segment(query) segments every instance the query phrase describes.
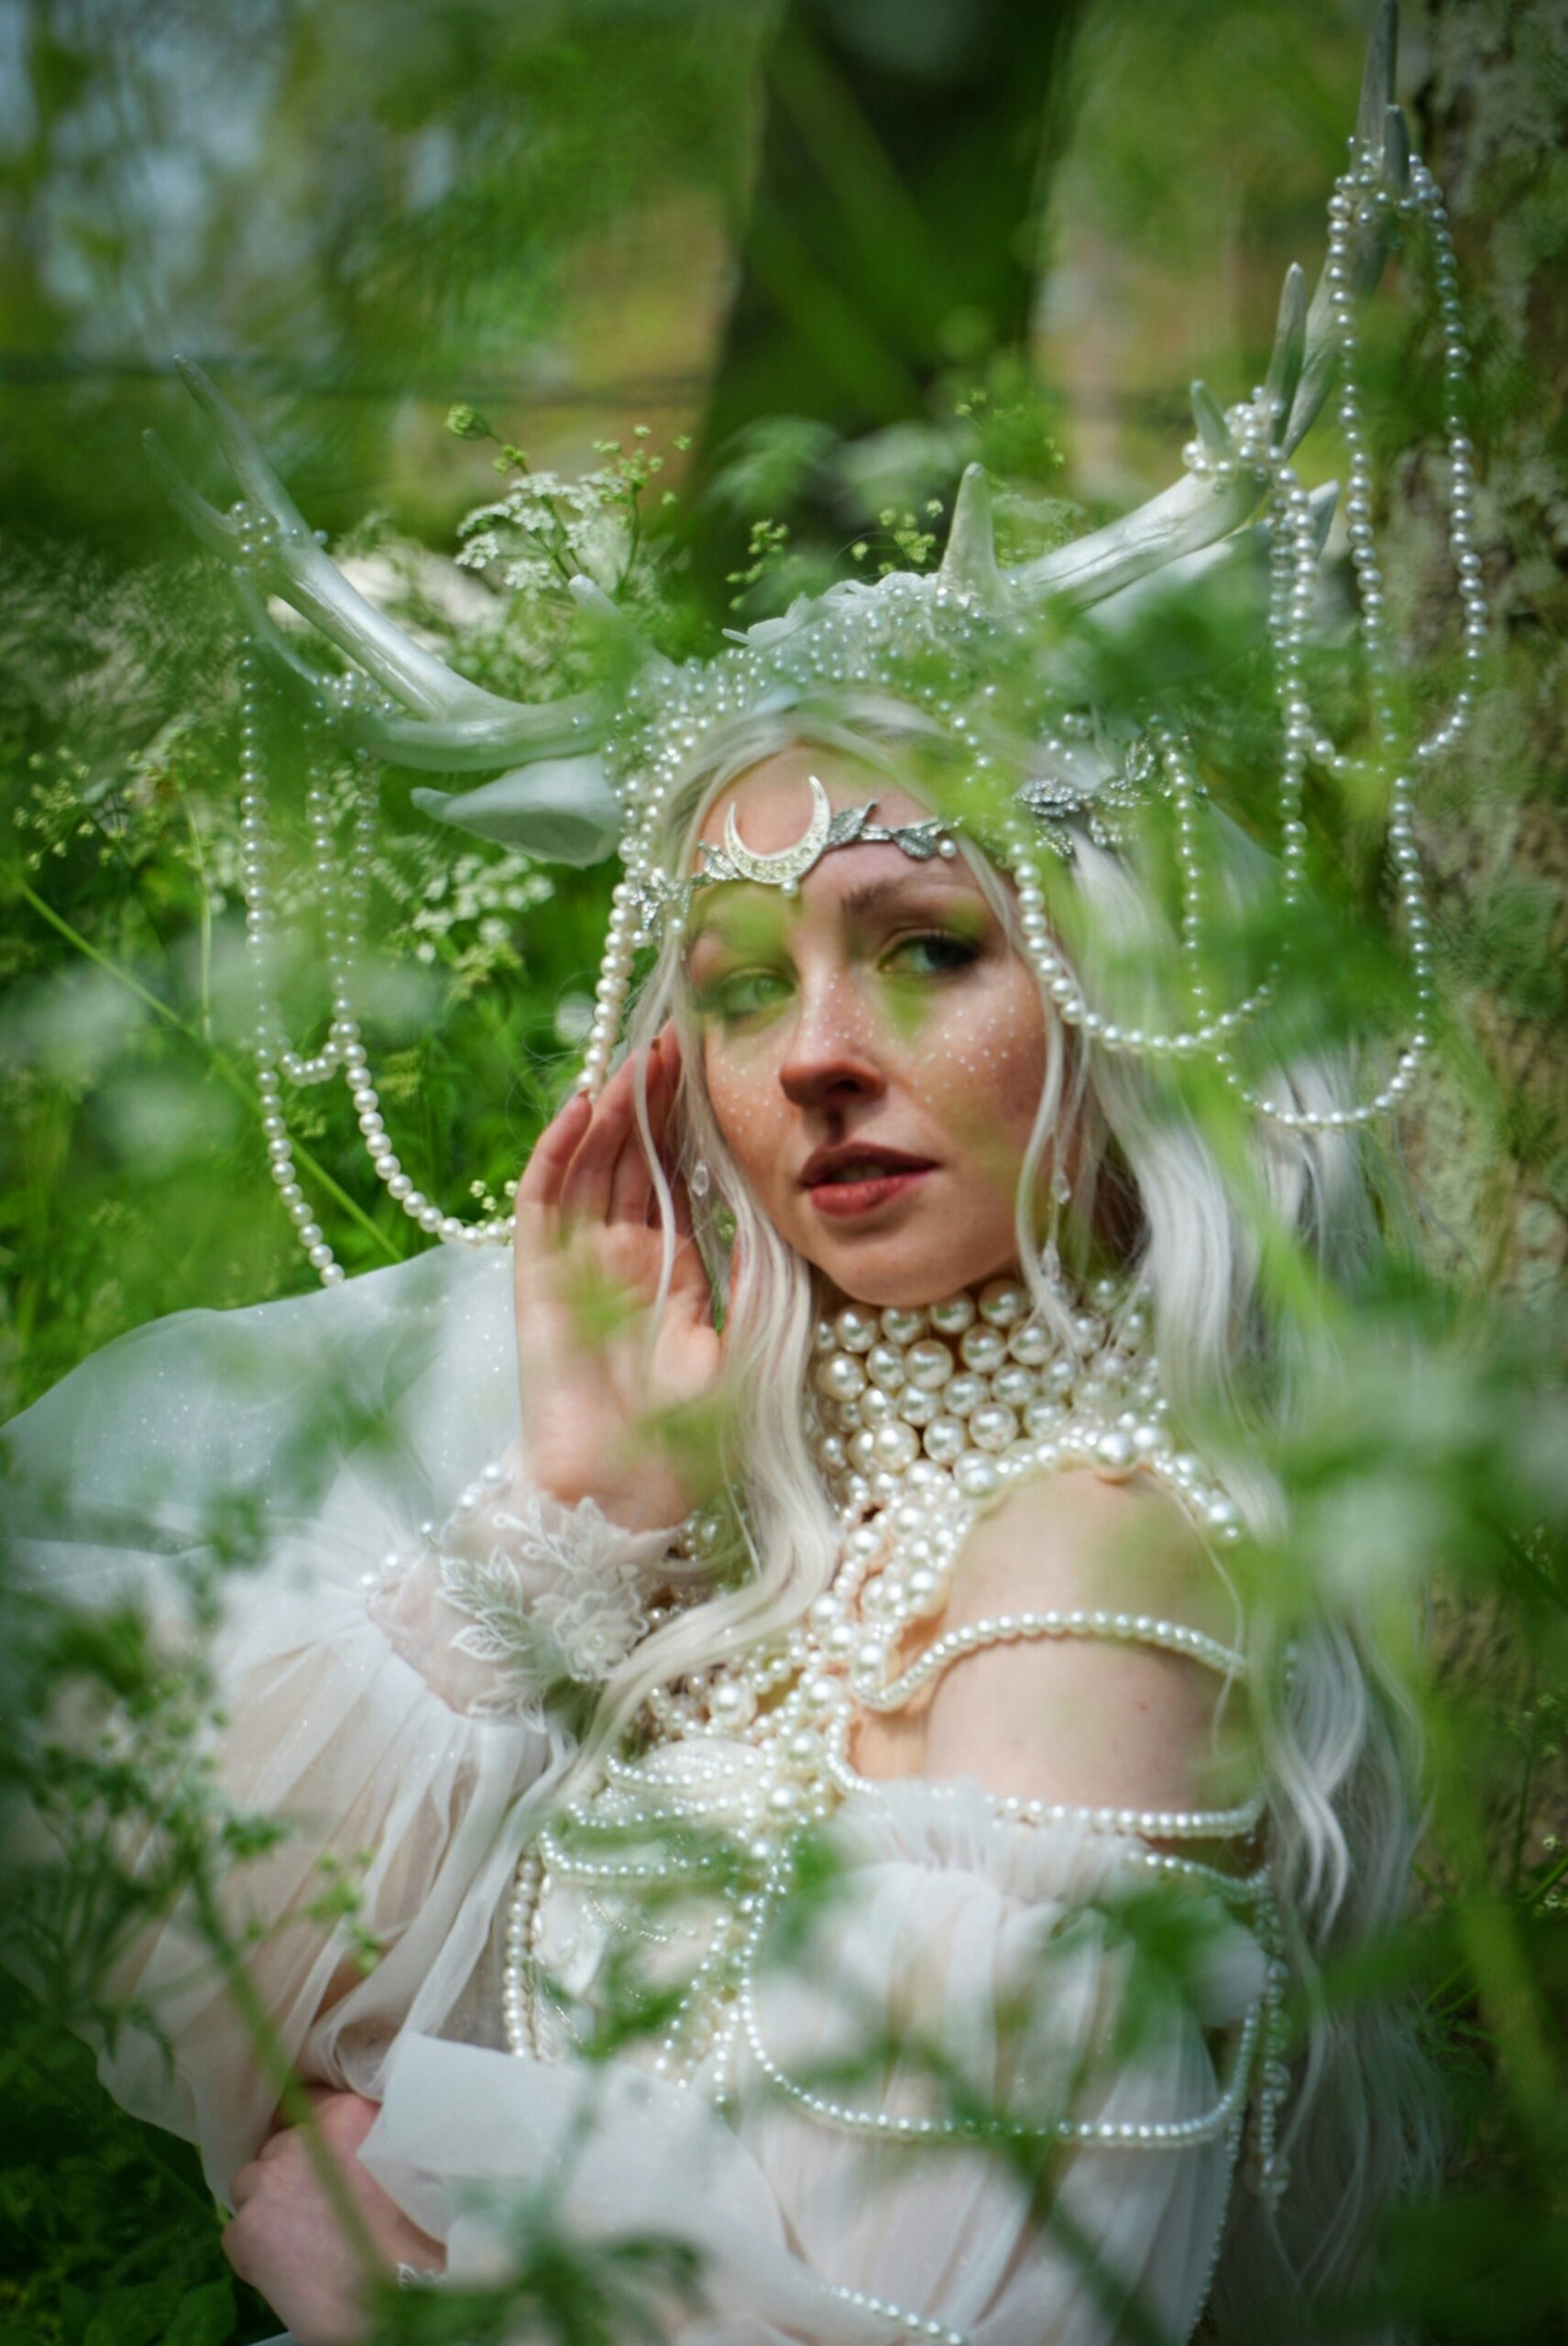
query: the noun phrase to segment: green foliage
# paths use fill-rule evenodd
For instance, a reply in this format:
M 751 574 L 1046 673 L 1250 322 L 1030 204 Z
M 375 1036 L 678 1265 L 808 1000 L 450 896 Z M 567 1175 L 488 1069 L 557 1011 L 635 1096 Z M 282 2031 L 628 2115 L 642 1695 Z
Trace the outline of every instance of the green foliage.
M 707 526 L 742 525 L 746 532 L 742 565 L 727 574 L 730 606 L 746 623 L 775 614 L 802 593 L 815 593 L 842 576 L 880 577 L 894 570 L 927 571 L 938 558 L 959 478 L 968 464 L 980 463 L 994 481 L 998 556 L 1004 562 L 1021 561 L 1069 539 L 1084 526 L 1083 509 L 1045 491 L 1063 465 L 1056 403 L 1007 360 L 997 358 L 981 382 L 957 378 L 934 386 L 927 416 L 905 420 L 849 438 L 810 417 L 784 415 L 754 421 L 724 444 L 707 488 Z
M 72 684 L 48 645 L 55 587 L 40 564 L 14 577 L 17 603 L 41 618 L 30 706 L 15 713 L 0 779 L 8 838 L 0 866 L 10 1005 L 0 1044 L 0 1239 L 9 1255 L 0 1366 L 14 1408 L 114 1332 L 184 1302 L 222 1302 L 277 1294 L 298 1274 L 265 1174 L 246 1046 L 254 1014 L 244 954 L 237 794 L 222 777 L 234 772 L 233 643 L 223 603 L 186 568 L 155 566 L 122 578 L 114 601 L 127 652 Z M 468 1190 L 502 1199 L 566 1075 L 602 933 L 604 881 L 549 875 L 511 854 L 459 852 L 408 806 L 406 777 L 393 790 L 371 872 L 372 949 L 361 980 L 367 1024 L 399 1143 L 416 1178 L 466 1210 Z M 343 1240 L 352 1265 L 399 1259 L 411 1243 L 407 1225 L 370 1178 L 345 1098 L 307 1094 L 299 1121 L 302 1161 L 351 1218 Z M 304 1026 L 319 1015 L 319 926 L 303 873 L 302 734 L 280 707 L 269 743 L 278 777 L 284 1002 Z M 432 557 L 387 552 L 384 534 L 368 559 L 416 625 L 432 618 Z M 504 600 L 485 597 L 466 664 L 504 689 L 529 650 L 501 643 Z M 326 778 L 340 834 L 351 821 L 347 769 Z M 144 711 L 159 676 L 166 719 L 149 729 Z M 433 565 L 434 587 L 450 595 L 451 565 Z
M 13 1996 L 7 2000 L 2 2059 L 6 2090 L 13 2099 L 0 2163 L 0 2340 L 34 2346 L 236 2346 L 276 2332 L 276 2323 L 264 2305 L 234 2279 L 220 2252 L 222 2216 L 203 2185 L 197 2163 L 185 2146 L 125 2115 L 98 2088 L 87 2049 Z
M 699 274 L 688 205 L 740 203 L 763 8 L 334 4 L 183 13 L 187 74 L 139 10 L 37 6 L 24 39 L 33 110 L 0 159 L 13 345 L 63 378 L 44 401 L 19 365 L 0 392 L 15 529 L 1 581 L 0 1415 L 35 1398 L 85 1353 L 168 1311 L 302 1292 L 312 1277 L 276 1204 L 248 1069 L 231 613 L 152 499 L 131 426 L 174 411 L 159 381 L 169 332 L 269 355 L 243 396 L 311 519 L 328 521 L 370 592 L 492 689 L 543 696 L 611 661 L 565 590 L 584 569 L 674 654 L 699 639 L 690 548 L 710 529 L 745 549 L 727 580 L 742 624 L 834 579 L 931 567 L 966 463 L 992 476 L 1004 562 L 1064 543 L 1087 518 L 1059 489 L 1073 413 L 956 293 L 899 301 L 925 267 L 870 129 L 810 45 L 780 52 L 779 102 L 844 190 L 878 283 L 862 316 L 816 301 L 810 259 L 767 248 L 877 428 L 848 433 L 793 381 L 707 455 L 702 506 L 671 510 L 691 481 L 681 399 L 661 391 L 658 424 L 587 425 L 551 408 L 608 353 L 631 375 Z M 1273 1309 L 1333 1347 L 1339 1368 L 1278 1452 L 1289 1529 L 1237 1568 L 1284 1638 L 1337 1590 L 1370 1591 L 1430 1749 L 1432 1825 L 1409 1929 L 1380 1959 L 1332 1969 L 1331 1999 L 1420 1998 L 1458 2144 L 1450 2187 L 1391 2223 L 1379 2289 L 1430 2346 L 1552 2346 L 1568 2315 L 1568 1717 L 1561 1288 L 1568 1133 L 1552 1058 L 1563 1021 L 1564 431 L 1538 387 L 1548 269 L 1568 245 L 1560 68 L 1551 0 L 1420 10 L 1423 113 L 1444 126 L 1480 370 L 1481 541 L 1503 640 L 1466 764 L 1425 784 L 1422 846 L 1439 878 L 1443 1071 L 1396 1138 L 1387 1221 L 1410 1220 L 1428 1265 L 1343 1310 L 1267 1230 Z M 6 1601 L 0 1790 L 52 1817 L 70 1863 L 14 1870 L 6 1925 L 36 1991 L 8 2000 L 0 2052 L 0 2346 L 241 2346 L 276 2325 L 222 2261 L 219 2216 L 189 2154 L 109 2101 L 73 2029 L 158 2028 L 106 1991 L 113 1957 L 161 1900 L 196 1898 L 213 1964 L 238 1961 L 218 1898 L 276 1830 L 224 1806 L 205 1759 L 208 1692 L 132 1610 L 87 1628 Z M 1090 256 L 1131 252 L 1180 305 L 1232 256 L 1235 390 L 1270 328 L 1281 256 L 1311 257 L 1362 26 L 1301 1 L 1113 0 L 1088 14 L 1059 192 Z M 609 882 L 452 843 L 388 776 L 373 865 L 362 1016 L 389 1129 L 417 1186 L 454 1211 L 499 1213 L 587 1027 Z M 535 2335 L 591 2346 L 646 2333 L 652 2304 L 701 2288 L 690 2261 L 639 2238 L 585 2252 L 544 2199 L 518 2212 L 516 2282 L 492 2294 L 386 2293 L 384 2338 L 475 2346 L 526 2316 Z M 1398 1009 L 1365 784 L 1319 774 L 1307 806 L 1318 900 L 1281 1014 L 1300 1044 L 1336 1040 L 1371 1007 Z M 295 1121 L 301 1173 L 350 1273 L 401 1258 L 423 1241 L 373 1179 L 345 1097 L 303 1094 Z M 1413 722 L 1451 694 L 1435 473 L 1423 454 L 1401 458 L 1391 497 L 1391 580 L 1418 652 L 1401 684 Z M 1247 827 L 1260 828 L 1274 722 L 1255 677 L 1232 674 L 1210 780 Z M 1178 440 L 1176 388 L 1198 359 L 1168 323 L 1113 358 L 1154 386 L 1116 444 L 1122 480 Z M 1369 360 L 1391 452 L 1431 425 L 1431 338 L 1397 315 L 1375 330 Z M 280 884 L 285 1006 L 302 1035 L 322 1019 L 320 920 L 298 876 Z M 269 719 L 284 872 L 307 872 L 305 730 L 282 702 Z M 140 156 L 181 161 L 202 190 L 185 241 L 144 203 Z M 131 1720 L 133 1738 L 70 1751 L 45 1729 L 62 1691 Z M 617 296 L 615 332 L 593 345 L 595 273 L 643 217 L 658 225 Z M 312 1904 L 367 1965 L 355 1856 L 323 1872 Z M 660 2026 L 670 2001 L 627 1963 L 601 2051 Z M 780 1956 L 800 1953 L 836 1882 L 808 1842 Z M 158 1862 L 135 1878 L 103 1847 L 103 1817 L 159 1835 Z M 1407 1650 L 1411 1594 L 1438 1582 L 1438 1671 Z M 1163 1914 L 1125 1919 L 1168 1979 L 1191 1953 Z M 214 1532 L 227 1568 L 245 1570 L 257 1531 L 242 1506 Z M 1262 939 L 1220 937 L 1215 991 L 1255 964 Z M 329 762 L 324 782 L 339 835 L 352 820 L 352 770 Z M 1226 1146 L 1232 1109 L 1197 1088 L 1182 1094 Z M 1347 2335 L 1360 2308 L 1327 2308 L 1325 2333 Z M 1052 356 L 1080 354 L 1047 318 Z

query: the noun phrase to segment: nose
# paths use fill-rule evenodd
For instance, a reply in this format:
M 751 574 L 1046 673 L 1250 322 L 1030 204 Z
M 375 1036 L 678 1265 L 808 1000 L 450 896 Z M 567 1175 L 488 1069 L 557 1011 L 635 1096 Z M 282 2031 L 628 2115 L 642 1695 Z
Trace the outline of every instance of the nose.
M 879 1097 L 886 1090 L 886 1078 L 874 1047 L 851 984 L 834 984 L 817 992 L 807 987 L 779 1075 L 781 1088 L 791 1103 L 803 1109 L 836 1109 Z

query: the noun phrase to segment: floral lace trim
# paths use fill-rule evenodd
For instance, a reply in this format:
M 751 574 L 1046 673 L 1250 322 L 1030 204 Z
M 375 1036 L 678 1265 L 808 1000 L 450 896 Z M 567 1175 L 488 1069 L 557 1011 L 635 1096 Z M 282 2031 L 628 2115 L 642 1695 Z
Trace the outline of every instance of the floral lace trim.
M 499 1539 L 487 1555 L 439 1554 L 441 1597 L 468 1621 L 452 1640 L 455 1650 L 496 1670 L 495 1683 L 472 1701 L 470 1709 L 489 1716 L 523 1716 L 538 1713 L 544 1691 L 564 1678 L 583 1685 L 602 1683 L 632 1651 L 650 1626 L 634 1563 L 627 1558 L 628 1536 L 589 1499 L 568 1510 L 550 1505 L 558 1528 L 553 1529 L 537 1494 L 490 1518 Z

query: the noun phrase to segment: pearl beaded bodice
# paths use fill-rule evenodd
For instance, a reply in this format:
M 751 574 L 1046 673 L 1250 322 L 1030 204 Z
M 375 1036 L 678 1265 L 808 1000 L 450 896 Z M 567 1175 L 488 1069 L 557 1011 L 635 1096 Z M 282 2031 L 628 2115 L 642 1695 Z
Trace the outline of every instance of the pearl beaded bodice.
M 514 2053 L 562 2058 L 592 2034 L 597 1968 L 610 1945 L 633 1940 L 672 2005 L 651 2066 L 722 2101 L 741 2063 L 830 2123 L 854 2122 L 852 2114 L 795 2085 L 773 2064 L 758 2025 L 752 1979 L 768 1922 L 786 1897 L 804 1836 L 873 1789 L 850 1762 L 856 1716 L 900 1710 L 962 1657 L 998 1642 L 1073 1638 L 1118 1640 L 1173 1651 L 1230 1678 L 1246 1671 L 1241 1652 L 1179 1620 L 1106 1609 L 1027 1609 L 939 1631 L 958 1557 L 979 1514 L 1026 1477 L 1080 1465 L 1120 1478 L 1142 1470 L 1158 1479 L 1212 1540 L 1236 1537 L 1236 1512 L 1194 1456 L 1174 1442 L 1141 1311 L 1111 1320 L 1109 1291 L 1069 1315 L 1065 1346 L 1009 1280 L 921 1311 L 844 1310 L 817 1330 L 806 1408 L 807 1428 L 842 1527 L 838 1569 L 800 1623 L 650 1697 L 644 1746 L 609 1759 L 601 1781 L 553 1818 L 523 1857 L 506 1926 L 505 2028 Z M 1212 1890 L 1268 1930 L 1266 1870 L 1237 1876 L 1162 1845 L 1245 1840 L 1260 1825 L 1261 1798 L 1214 1810 L 1084 1809 L 1018 1796 L 987 1796 L 999 1821 L 1019 1829 L 1061 1825 L 1114 1838 L 1133 1864 Z M 1216 2107 L 1200 2129 L 1144 2127 L 1147 2143 L 1206 2138 L 1239 2121 L 1259 2045 L 1277 2054 L 1282 1976 L 1276 1966 Z M 1272 2093 L 1265 2097 L 1259 2144 L 1268 2184 L 1277 2184 Z M 912 1660 L 902 1650 L 917 1627 L 927 1638 Z

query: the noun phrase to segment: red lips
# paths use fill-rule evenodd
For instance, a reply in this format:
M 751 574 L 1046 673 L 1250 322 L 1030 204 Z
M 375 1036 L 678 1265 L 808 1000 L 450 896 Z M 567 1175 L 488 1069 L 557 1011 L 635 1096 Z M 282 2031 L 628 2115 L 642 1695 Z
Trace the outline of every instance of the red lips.
M 932 1161 L 898 1150 L 860 1143 L 846 1143 L 817 1150 L 807 1160 L 801 1176 L 801 1185 L 808 1191 L 814 1208 L 828 1218 L 847 1220 L 864 1216 L 906 1194 L 935 1168 Z
M 849 1142 L 816 1150 L 806 1161 L 800 1177 L 801 1187 L 815 1190 L 823 1185 L 851 1185 L 850 1177 L 862 1175 L 869 1181 L 933 1169 L 932 1161 L 897 1149 L 861 1143 Z

